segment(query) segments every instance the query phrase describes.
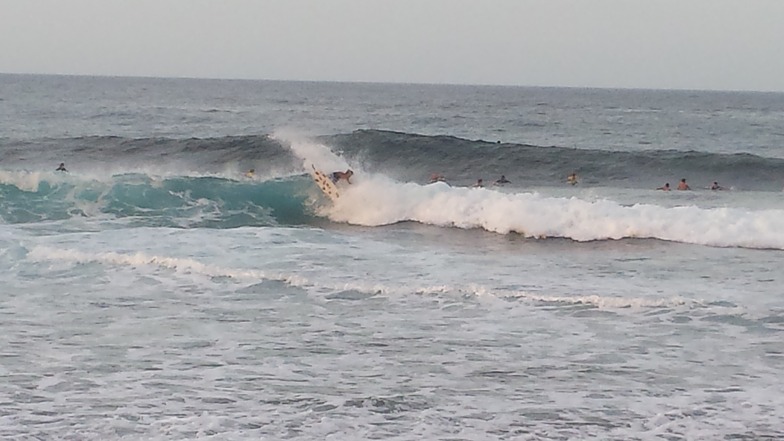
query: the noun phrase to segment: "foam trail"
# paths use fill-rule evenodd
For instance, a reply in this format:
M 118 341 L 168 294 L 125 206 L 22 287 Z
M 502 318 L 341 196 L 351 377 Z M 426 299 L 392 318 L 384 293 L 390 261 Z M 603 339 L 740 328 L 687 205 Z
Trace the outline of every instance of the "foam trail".
M 312 289 L 328 291 L 342 291 L 351 290 L 373 294 L 398 295 L 412 292 L 408 287 L 395 288 L 377 284 L 345 283 L 320 284 L 295 274 L 274 273 L 253 269 L 241 269 L 224 267 L 217 265 L 206 264 L 193 259 L 187 258 L 151 255 L 143 253 L 121 253 L 111 252 L 89 253 L 73 250 L 65 250 L 42 246 L 35 246 L 28 254 L 28 258 L 34 261 L 60 261 L 76 263 L 86 263 L 93 262 L 108 265 L 139 267 L 165 268 L 176 272 L 188 274 L 192 273 L 212 277 L 226 277 L 240 281 L 248 281 L 253 282 L 261 280 L 279 281 L 291 286 L 306 289 Z
M 305 287 L 311 285 L 307 279 L 295 276 L 279 274 L 269 274 L 264 271 L 235 269 L 201 263 L 193 259 L 151 255 L 140 253 L 125 254 L 112 252 L 92 253 L 86 253 L 78 251 L 57 249 L 43 246 L 39 246 L 32 249 L 28 254 L 28 258 L 38 261 L 54 260 L 78 263 L 94 262 L 105 264 L 125 266 L 154 266 L 182 272 L 192 272 L 212 277 L 228 277 L 241 280 L 271 280 L 282 281 L 293 286 Z
M 552 296 L 519 291 L 515 292 L 498 291 L 481 285 L 473 285 L 460 287 L 444 285 L 415 288 L 408 286 L 392 287 L 379 284 L 345 283 L 320 284 L 301 276 L 291 274 L 273 273 L 252 269 L 237 269 L 202 263 L 194 259 L 152 255 L 141 253 L 121 253 L 111 252 L 89 253 L 73 250 L 66 250 L 37 245 L 28 254 L 28 258 L 34 261 L 58 261 L 76 263 L 88 263 L 92 262 L 107 265 L 162 268 L 185 274 L 197 274 L 209 277 L 226 277 L 240 281 L 255 281 L 264 280 L 279 281 L 294 287 L 334 292 L 345 291 L 354 291 L 371 294 L 403 296 L 413 293 L 420 295 L 441 294 L 467 294 L 478 297 L 505 298 L 513 298 L 538 303 L 557 303 L 561 304 L 590 305 L 602 309 L 638 309 L 680 306 L 690 304 L 687 300 L 677 297 L 666 299 L 620 298 L 595 295 L 563 296 Z
M 770 249 L 784 249 L 784 210 L 776 209 L 753 211 L 737 208 L 700 208 L 695 206 L 669 207 L 647 204 L 624 206 L 610 200 L 588 201 L 576 198 L 545 197 L 532 193 L 505 193 L 484 188 L 455 188 L 442 183 L 423 185 L 411 183 L 400 184 L 382 175 L 366 175 L 354 185 L 343 187 L 342 196 L 328 212 L 330 220 L 368 226 L 387 225 L 403 221 L 414 221 L 433 225 L 468 229 L 479 228 L 503 234 L 514 232 L 530 237 L 556 237 L 584 241 L 631 238 L 652 238 L 670 241 L 713 246 Z
M 704 302 L 691 300 L 676 296 L 658 299 L 659 298 L 621 297 L 611 297 L 596 295 L 558 296 L 552 296 L 523 292 L 519 292 L 508 295 L 507 297 L 527 300 L 533 302 L 575 305 L 589 305 L 601 309 L 624 309 L 667 308 L 683 306 L 690 307 L 701 306 Z

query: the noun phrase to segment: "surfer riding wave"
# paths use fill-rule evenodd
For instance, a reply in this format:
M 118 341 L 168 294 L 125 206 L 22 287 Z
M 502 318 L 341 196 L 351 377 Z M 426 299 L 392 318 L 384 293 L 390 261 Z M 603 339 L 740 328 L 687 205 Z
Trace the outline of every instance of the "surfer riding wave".
M 346 172 L 336 171 L 331 174 L 331 179 L 333 183 L 337 183 L 338 181 L 342 179 L 346 180 L 349 184 L 351 184 L 350 179 L 353 174 L 353 172 L 350 168 L 345 171 Z

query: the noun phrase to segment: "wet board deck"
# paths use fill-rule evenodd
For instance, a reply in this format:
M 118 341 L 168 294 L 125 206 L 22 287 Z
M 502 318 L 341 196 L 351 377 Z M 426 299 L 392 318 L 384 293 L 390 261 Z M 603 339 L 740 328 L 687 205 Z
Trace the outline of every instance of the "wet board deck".
M 313 170 L 311 174 L 315 182 L 322 192 L 333 201 L 337 200 L 339 197 L 338 189 L 329 176 L 318 170 L 313 165 Z

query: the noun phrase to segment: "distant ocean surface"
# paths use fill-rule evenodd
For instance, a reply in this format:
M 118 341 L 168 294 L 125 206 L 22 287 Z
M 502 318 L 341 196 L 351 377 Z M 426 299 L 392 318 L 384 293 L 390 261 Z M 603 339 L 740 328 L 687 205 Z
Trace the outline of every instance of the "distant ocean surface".
M 91 440 L 371 440 L 781 440 L 784 434 L 784 93 L 622 90 L 0 75 L 0 438 Z M 312 167 L 328 172 L 352 168 L 352 183 L 339 182 L 341 197 L 332 204 L 309 178 Z M 657 191 L 665 182 L 674 187 L 685 178 L 691 191 Z M 444 175 L 446 182 L 429 183 L 433 173 Z M 566 183 L 570 173 L 577 173 L 577 185 Z M 503 174 L 511 183 L 493 186 Z

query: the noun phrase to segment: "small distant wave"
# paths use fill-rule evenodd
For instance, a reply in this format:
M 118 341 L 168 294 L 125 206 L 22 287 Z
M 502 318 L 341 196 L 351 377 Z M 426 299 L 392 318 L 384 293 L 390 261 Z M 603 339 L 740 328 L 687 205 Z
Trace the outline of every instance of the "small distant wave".
M 310 282 L 303 278 L 292 275 L 274 274 L 252 269 L 235 269 L 202 263 L 194 259 L 133 253 L 126 254 L 113 252 L 89 253 L 73 250 L 66 250 L 42 246 L 32 248 L 28 254 L 28 258 L 38 261 L 54 260 L 59 261 L 67 261 L 77 263 L 87 263 L 92 262 L 104 264 L 124 266 L 152 266 L 170 269 L 176 271 L 193 272 L 211 277 L 225 277 L 248 281 L 271 280 L 284 282 L 294 286 L 309 286 Z
M 351 292 L 362 293 L 366 295 L 400 295 L 412 292 L 408 287 L 391 287 L 378 284 L 369 284 L 354 282 L 325 284 L 294 273 L 272 272 L 249 268 L 233 268 L 204 263 L 192 258 L 154 255 L 143 253 L 91 252 L 42 246 L 35 246 L 28 252 L 27 258 L 34 261 L 57 261 L 77 263 L 95 263 L 120 266 L 165 268 L 176 272 L 195 273 L 211 277 L 221 277 L 234 279 L 243 282 L 275 281 L 282 282 L 290 286 L 305 289 L 314 288 L 321 292 L 344 293 Z
M 695 301 L 678 297 L 662 298 L 636 298 L 614 297 L 594 295 L 561 296 L 526 293 L 513 293 L 507 296 L 509 298 L 531 301 L 541 304 L 568 305 L 586 305 L 602 309 L 635 309 L 658 308 L 671 308 L 685 306 L 690 307 L 697 306 L 700 304 Z
M 208 173 L 215 174 L 229 171 L 238 172 L 252 168 L 268 170 L 292 170 L 295 158 L 288 148 L 266 135 L 247 135 L 209 138 L 189 138 L 185 139 L 161 137 L 131 138 L 112 136 L 87 136 L 68 138 L 48 138 L 36 140 L 16 141 L 8 139 L 0 139 L 0 152 L 4 155 L 3 169 L 23 168 L 44 171 L 52 170 L 61 162 L 65 162 L 72 172 L 83 174 L 98 174 L 105 170 L 115 175 L 133 171 L 143 171 L 163 175 L 169 174 Z
M 524 292 L 516 292 L 479 286 L 424 286 L 419 288 L 408 286 L 388 286 L 383 284 L 354 282 L 325 284 L 317 280 L 293 273 L 273 272 L 249 268 L 233 268 L 204 263 L 192 258 L 155 255 L 142 253 L 88 252 L 44 246 L 37 246 L 28 251 L 27 258 L 36 261 L 52 261 L 69 262 L 77 264 L 96 263 L 115 266 L 164 268 L 175 272 L 194 273 L 210 277 L 230 278 L 242 283 L 257 283 L 261 281 L 273 281 L 282 282 L 292 287 L 315 290 L 324 294 L 330 299 L 353 300 L 361 300 L 378 295 L 388 296 L 427 295 L 491 297 L 504 300 L 514 300 L 530 302 L 542 306 L 587 306 L 603 310 L 675 308 L 684 306 L 688 308 L 705 306 L 699 302 L 678 297 L 664 298 L 627 298 L 596 295 L 579 295 L 571 296 Z
M 726 154 L 671 150 L 657 150 L 626 152 L 503 143 L 463 139 L 450 136 L 430 136 L 378 130 L 360 130 L 352 133 L 320 138 L 323 142 L 353 159 L 367 165 L 370 171 L 392 170 L 399 179 L 423 182 L 433 172 L 441 173 L 458 183 L 467 184 L 479 178 L 495 179 L 502 174 L 522 185 L 535 185 L 563 183 L 568 173 L 575 172 L 588 184 L 644 188 L 655 188 L 667 181 L 674 183 L 682 177 L 698 185 L 710 185 L 714 180 L 737 188 L 760 190 L 780 191 L 784 185 L 784 159 L 762 157 L 746 153 Z
M 400 181 L 425 182 L 432 173 L 439 172 L 456 184 L 468 184 L 479 178 L 494 179 L 503 174 L 521 186 L 562 184 L 567 174 L 576 172 L 584 184 L 646 188 L 655 188 L 668 181 L 674 183 L 683 177 L 698 186 L 706 186 L 715 181 L 738 189 L 780 191 L 784 186 L 784 159 L 764 157 L 746 153 L 726 154 L 673 150 L 616 151 L 472 140 L 446 135 L 425 135 L 379 130 L 358 130 L 350 133 L 317 137 L 318 141 L 353 164 L 361 164 L 366 171 L 383 173 Z M 0 139 L 0 150 L 4 155 L 4 166 L 39 164 L 46 170 L 63 161 L 74 164 L 74 170 L 81 173 L 109 170 L 116 174 L 127 172 L 129 167 L 162 174 L 186 171 L 205 173 L 238 172 L 249 168 L 292 171 L 302 166 L 291 148 L 290 139 L 272 134 L 205 138 L 128 138 L 112 136 L 97 136 L 19 141 Z

